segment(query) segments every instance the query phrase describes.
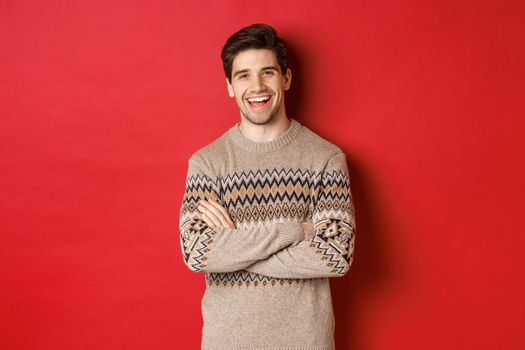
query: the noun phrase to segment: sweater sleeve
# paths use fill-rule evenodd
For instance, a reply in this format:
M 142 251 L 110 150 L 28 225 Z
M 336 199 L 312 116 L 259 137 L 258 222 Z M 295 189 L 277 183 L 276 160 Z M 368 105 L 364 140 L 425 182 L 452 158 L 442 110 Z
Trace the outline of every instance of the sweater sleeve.
M 348 171 L 345 154 L 341 151 L 329 159 L 323 172 L 313 198 L 314 202 L 313 220 L 315 233 L 310 239 L 301 241 L 284 248 L 265 259 L 258 261 L 244 269 L 250 272 L 277 278 L 306 278 L 339 277 L 345 275 L 348 271 L 353 259 L 355 236 L 355 218 Z
M 221 202 L 219 180 L 208 169 L 205 165 L 205 161 L 194 155 L 189 159 L 186 185 L 180 213 L 180 243 L 184 261 L 188 268 L 195 272 L 231 272 L 243 269 L 257 261 L 263 259 L 295 242 L 304 239 L 304 232 L 301 224 L 293 221 L 266 225 L 247 229 L 213 228 L 209 226 L 201 219 L 201 213 L 196 209 L 200 199 L 212 199 Z

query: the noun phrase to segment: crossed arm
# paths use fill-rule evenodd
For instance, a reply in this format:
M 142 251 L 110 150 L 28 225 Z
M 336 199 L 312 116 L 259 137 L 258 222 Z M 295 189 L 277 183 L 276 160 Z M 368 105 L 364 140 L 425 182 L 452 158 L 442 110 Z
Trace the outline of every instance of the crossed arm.
M 222 206 L 216 201 L 212 199 L 207 200 L 199 200 L 197 208 L 201 214 L 202 219 L 209 227 L 214 228 L 218 228 L 218 227 L 235 229 L 236 227 L 234 223 L 230 217 L 226 209 Z M 314 228 L 313 223 L 305 222 L 301 223 L 304 233 L 304 239 L 306 240 L 314 235 Z
M 344 154 L 341 152 L 334 155 L 328 162 L 315 191 L 312 223 L 300 223 L 293 220 L 282 222 L 273 222 L 244 229 L 238 229 L 225 208 L 218 202 L 220 190 L 216 179 L 198 163 L 191 159 L 188 173 L 186 189 L 181 209 L 180 232 L 181 243 L 184 260 L 189 269 L 196 272 L 213 272 L 224 273 L 242 270 L 275 278 L 305 278 L 338 277 L 346 274 L 352 262 L 355 237 L 354 229 L 355 225 L 353 204 L 350 190 L 348 173 Z

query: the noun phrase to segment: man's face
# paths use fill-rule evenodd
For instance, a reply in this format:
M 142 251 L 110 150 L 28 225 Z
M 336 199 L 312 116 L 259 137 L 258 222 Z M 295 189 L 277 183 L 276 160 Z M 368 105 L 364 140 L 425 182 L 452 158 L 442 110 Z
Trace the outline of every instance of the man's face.
M 236 103 L 244 117 L 249 121 L 254 124 L 262 125 L 281 117 L 285 117 L 284 96 L 284 91 L 289 89 L 291 80 L 291 71 L 287 68 L 286 75 L 282 74 L 280 67 L 274 53 L 270 50 L 266 49 L 248 49 L 237 54 L 234 59 L 232 65 L 232 71 L 231 84 L 227 81 L 228 91 L 230 97 L 235 97 Z

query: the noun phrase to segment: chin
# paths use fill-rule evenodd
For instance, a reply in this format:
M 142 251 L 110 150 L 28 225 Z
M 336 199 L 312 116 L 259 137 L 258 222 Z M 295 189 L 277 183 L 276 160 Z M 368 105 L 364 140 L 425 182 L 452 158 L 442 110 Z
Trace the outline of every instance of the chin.
M 243 115 L 247 121 L 248 120 L 251 123 L 257 125 L 263 125 L 267 124 L 271 122 L 275 119 L 275 115 L 271 115 L 260 117 L 254 117 L 243 113 Z

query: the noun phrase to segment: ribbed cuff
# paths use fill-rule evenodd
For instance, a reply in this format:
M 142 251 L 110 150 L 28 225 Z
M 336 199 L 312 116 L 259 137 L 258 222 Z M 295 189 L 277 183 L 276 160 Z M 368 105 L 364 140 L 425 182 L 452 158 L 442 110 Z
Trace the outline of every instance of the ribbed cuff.
M 304 231 L 301 223 L 293 222 L 288 222 L 286 223 L 279 223 L 279 238 L 281 247 L 285 247 L 295 242 L 298 242 L 304 240 Z

